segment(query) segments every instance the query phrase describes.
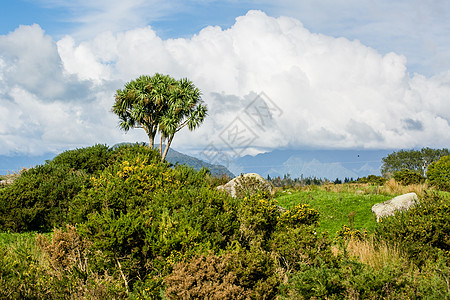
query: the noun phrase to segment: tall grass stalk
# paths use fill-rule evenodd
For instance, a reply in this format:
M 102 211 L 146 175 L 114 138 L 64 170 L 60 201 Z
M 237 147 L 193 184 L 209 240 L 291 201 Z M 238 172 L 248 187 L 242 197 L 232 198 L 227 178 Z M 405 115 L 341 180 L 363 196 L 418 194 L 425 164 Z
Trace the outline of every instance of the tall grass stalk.
M 347 241 L 346 248 L 348 254 L 352 257 L 358 258 L 361 262 L 377 270 L 381 269 L 388 266 L 401 265 L 406 262 L 406 258 L 402 254 L 399 248 L 395 245 L 390 245 L 384 241 L 376 242 L 372 237 L 365 240 L 361 240 L 352 238 Z

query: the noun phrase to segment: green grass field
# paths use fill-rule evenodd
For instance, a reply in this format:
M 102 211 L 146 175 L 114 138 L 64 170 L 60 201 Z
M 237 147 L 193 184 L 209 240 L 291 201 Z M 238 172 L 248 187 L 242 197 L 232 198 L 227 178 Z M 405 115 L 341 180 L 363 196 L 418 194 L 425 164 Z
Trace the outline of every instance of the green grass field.
M 286 191 L 280 196 L 276 198 L 279 205 L 287 209 L 294 206 L 299 203 L 304 203 L 308 204 L 313 208 L 318 210 L 320 214 L 320 224 L 319 229 L 323 231 L 328 231 L 331 237 L 334 237 L 337 231 L 344 225 L 360 230 L 366 229 L 370 233 L 376 228 L 376 219 L 370 208 L 375 204 L 391 199 L 393 197 L 381 194 L 360 194 L 353 192 L 335 192 L 318 189 L 307 191 Z

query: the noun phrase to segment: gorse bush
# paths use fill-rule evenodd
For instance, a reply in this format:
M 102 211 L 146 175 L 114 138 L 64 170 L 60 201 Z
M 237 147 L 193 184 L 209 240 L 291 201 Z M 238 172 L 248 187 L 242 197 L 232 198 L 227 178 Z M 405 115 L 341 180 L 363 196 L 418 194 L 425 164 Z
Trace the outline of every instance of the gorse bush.
M 171 257 L 178 260 L 209 251 L 217 251 L 226 247 L 237 235 L 238 228 L 236 210 L 233 200 L 226 195 L 210 188 L 204 171 L 197 172 L 180 165 L 171 169 L 167 163 L 156 162 L 157 152 L 150 150 L 151 154 L 143 150 L 132 158 L 125 156 L 126 160 L 117 160 L 97 176 L 92 178 L 92 187 L 81 192 L 73 202 L 71 208 L 71 218 L 73 223 L 79 223 L 78 228 L 81 236 L 92 243 L 91 253 L 101 253 L 90 258 L 93 270 L 105 272 L 123 280 L 124 287 L 129 291 L 135 291 L 135 284 L 145 281 L 147 286 L 153 286 L 155 295 L 159 293 L 161 279 L 171 271 L 173 263 L 165 258 Z
M 236 182 L 235 189 L 236 197 L 240 198 L 254 196 L 252 195 L 263 193 L 270 195 L 272 191 L 272 184 L 262 178 L 258 175 L 249 174 L 245 175 L 242 174 L 236 178 Z
M 92 174 L 107 167 L 113 157 L 113 151 L 107 146 L 98 144 L 91 147 L 75 149 L 66 151 L 58 155 L 50 161 L 47 161 L 47 164 L 63 167 L 65 169 L 71 169 L 75 170 L 84 171 L 89 174 Z
M 120 145 L 113 149 L 100 145 L 63 152 L 50 161 L 22 172 L 20 176 L 11 184 L 2 189 L 0 196 L 0 230 L 20 232 L 27 231 L 48 231 L 55 227 L 63 226 L 69 219 L 69 209 L 76 195 L 84 189 L 88 190 L 93 182 L 90 178 L 116 161 L 123 161 L 139 154 L 141 158 L 149 161 L 157 159 L 153 151 L 144 146 L 136 145 Z M 184 177 L 191 178 L 190 174 Z
M 111 161 L 113 152 L 105 146 L 96 145 L 91 147 L 67 151 L 55 157 L 52 161 L 48 161 L 43 165 L 23 171 L 13 184 L 6 187 L 0 195 L 0 229 L 19 232 L 26 231 L 47 231 L 56 226 L 62 226 L 67 220 L 69 207 L 72 200 L 83 188 L 90 186 L 89 176 L 104 168 Z
M 398 182 L 404 185 L 420 184 L 424 182 L 426 178 L 417 171 L 406 169 L 402 169 L 404 170 L 394 172 L 393 178 Z
M 282 213 L 278 218 L 278 223 L 282 226 L 296 227 L 297 226 L 318 224 L 319 220 L 319 212 L 316 210 L 311 208 L 308 204 L 301 203 L 288 210 Z
M 29 231 L 45 231 L 49 230 L 55 226 L 60 226 L 66 221 L 70 203 L 73 198 L 82 190 L 83 186 L 89 185 L 89 175 L 84 171 L 69 169 L 55 165 L 46 164 L 27 170 L 12 184 L 4 189 L 0 196 L 0 229 L 18 232 Z
M 438 161 L 430 165 L 427 170 L 427 176 L 429 181 L 431 185 L 435 186 L 439 189 L 450 192 L 450 155 L 443 157 Z
M 380 186 L 384 184 L 387 180 L 387 179 L 381 176 L 371 175 L 366 176 L 368 177 L 363 177 L 358 179 L 357 182 L 362 183 L 367 183 Z
M 431 257 L 436 257 L 443 255 L 450 259 L 450 225 L 449 221 L 450 209 L 450 199 L 444 195 L 435 193 L 428 192 L 424 198 L 420 200 L 420 205 L 415 206 L 409 210 L 404 212 L 398 213 L 393 217 L 384 218 L 379 224 L 376 230 L 376 234 L 379 238 L 388 242 L 394 241 L 400 244 L 402 249 L 409 257 L 414 262 L 418 265 L 422 265 Z
M 278 279 L 276 277 L 274 261 L 270 257 L 269 253 L 256 250 L 252 251 L 245 251 L 241 250 L 228 250 L 219 256 L 212 253 L 207 255 L 202 255 L 194 257 L 188 261 L 184 261 L 176 264 L 172 273 L 164 279 L 167 285 L 166 296 L 169 299 L 274 299 L 277 294 Z

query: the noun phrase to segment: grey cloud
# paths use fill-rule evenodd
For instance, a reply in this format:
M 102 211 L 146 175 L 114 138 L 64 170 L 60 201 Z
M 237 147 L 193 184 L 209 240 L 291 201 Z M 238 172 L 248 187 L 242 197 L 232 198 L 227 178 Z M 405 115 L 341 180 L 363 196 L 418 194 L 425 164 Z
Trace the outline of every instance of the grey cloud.
M 409 130 L 422 131 L 423 129 L 423 125 L 421 121 L 417 120 L 414 120 L 409 118 L 407 119 L 403 119 L 402 121 L 404 125 L 403 124 L 404 129 Z
M 354 136 L 354 139 L 355 137 L 357 143 L 365 143 L 369 142 L 378 141 L 379 142 L 384 140 L 382 134 L 376 131 L 369 125 L 365 123 L 356 121 L 352 119 L 348 122 L 348 124 L 346 128 L 347 132 Z

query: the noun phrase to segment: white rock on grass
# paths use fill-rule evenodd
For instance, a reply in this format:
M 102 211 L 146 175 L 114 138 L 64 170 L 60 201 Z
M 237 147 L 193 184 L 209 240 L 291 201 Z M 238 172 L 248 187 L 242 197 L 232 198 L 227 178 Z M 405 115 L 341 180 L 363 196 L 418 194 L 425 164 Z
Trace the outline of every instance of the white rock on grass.
M 377 216 L 377 223 L 381 218 L 389 216 L 393 216 L 397 211 L 404 211 L 409 209 L 418 203 L 418 198 L 416 193 L 412 192 L 398 196 L 390 200 L 380 203 L 376 204 L 372 206 L 372 212 Z

